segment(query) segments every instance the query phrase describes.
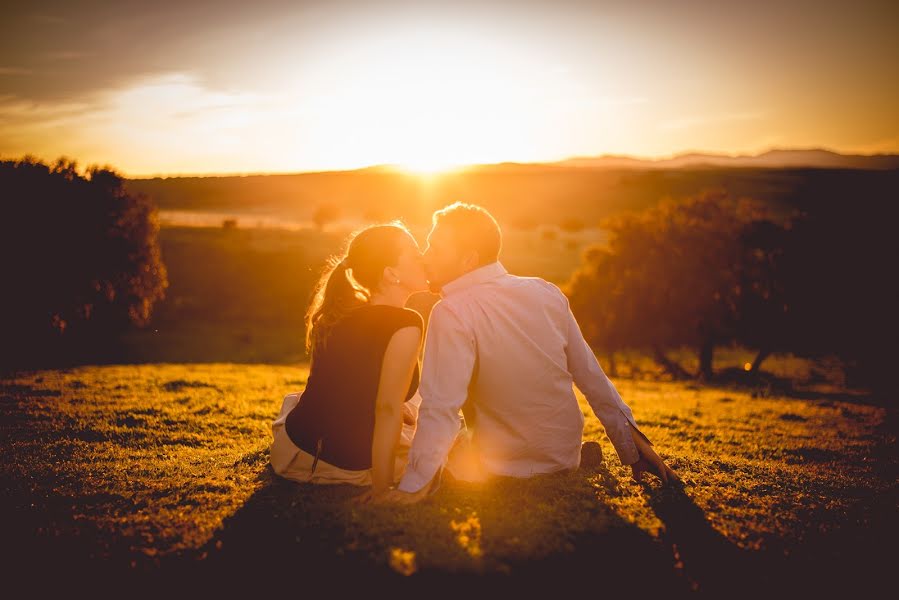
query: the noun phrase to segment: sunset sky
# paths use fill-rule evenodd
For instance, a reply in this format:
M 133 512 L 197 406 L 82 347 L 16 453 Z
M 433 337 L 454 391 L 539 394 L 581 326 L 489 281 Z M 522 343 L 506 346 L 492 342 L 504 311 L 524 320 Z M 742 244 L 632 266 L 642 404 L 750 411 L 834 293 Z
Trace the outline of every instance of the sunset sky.
M 0 158 L 15 158 L 27 153 L 50 161 L 63 154 L 83 164 L 108 163 L 128 175 L 272 172 L 345 169 L 389 162 L 426 170 L 461 164 L 509 161 L 527 162 L 606 154 L 660 157 L 688 151 L 752 153 L 775 147 L 819 147 L 850 153 L 899 152 L 899 9 L 896 2 L 699 2 L 516 1 L 382 2 L 378 0 L 311 2 L 240 1 L 219 2 L 115 1 L 20 2 L 4 9 L 0 31 Z

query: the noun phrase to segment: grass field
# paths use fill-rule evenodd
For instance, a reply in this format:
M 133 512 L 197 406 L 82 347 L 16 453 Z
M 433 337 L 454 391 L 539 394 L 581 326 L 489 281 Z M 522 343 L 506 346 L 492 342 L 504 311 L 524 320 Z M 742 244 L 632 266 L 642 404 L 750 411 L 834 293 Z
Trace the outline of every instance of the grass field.
M 91 577 L 90 581 L 119 581 L 136 573 L 158 583 L 173 575 L 259 583 L 274 577 L 339 575 L 336 585 L 372 577 L 381 582 L 417 584 L 495 582 L 506 590 L 586 580 L 598 590 L 729 593 L 768 589 L 803 591 L 857 590 L 888 580 L 896 531 L 895 412 L 846 393 L 820 392 L 802 399 L 770 395 L 762 391 L 621 378 L 614 382 L 660 453 L 684 477 L 684 487 L 662 488 L 656 479 L 640 485 L 632 481 L 585 402 L 585 438 L 601 442 L 606 461 L 600 470 L 524 480 L 498 479 L 479 486 L 448 481 L 427 503 L 405 508 L 359 507 L 347 502 L 359 490 L 340 487 L 314 487 L 278 479 L 267 464 L 270 427 L 285 393 L 302 389 L 307 373 L 303 367 L 219 363 L 88 366 L 65 370 L 21 372 L 0 382 L 0 403 L 3 551 L 8 575 L 20 576 L 52 566 L 55 576 L 30 580 L 37 587 Z

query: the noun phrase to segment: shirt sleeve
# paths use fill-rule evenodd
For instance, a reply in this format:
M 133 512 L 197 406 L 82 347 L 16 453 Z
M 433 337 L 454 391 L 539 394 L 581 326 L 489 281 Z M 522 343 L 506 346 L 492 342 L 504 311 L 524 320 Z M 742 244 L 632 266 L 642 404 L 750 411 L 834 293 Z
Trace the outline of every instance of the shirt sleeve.
M 418 492 L 445 466 L 449 451 L 460 429 L 460 410 L 466 399 L 476 357 L 475 341 L 471 332 L 454 311 L 441 300 L 432 309 L 425 343 L 420 390 L 421 400 L 417 428 L 410 451 L 406 470 L 398 486 L 399 491 Z
M 638 428 L 631 410 L 623 401 L 616 388 L 606 375 L 585 339 L 565 297 L 567 329 L 567 341 L 566 350 L 569 371 L 572 375 L 574 382 L 581 391 L 605 430 L 617 453 L 622 464 L 627 465 L 635 463 L 639 458 L 639 453 L 631 435 L 631 427 L 635 430 L 651 445 L 648 439 Z

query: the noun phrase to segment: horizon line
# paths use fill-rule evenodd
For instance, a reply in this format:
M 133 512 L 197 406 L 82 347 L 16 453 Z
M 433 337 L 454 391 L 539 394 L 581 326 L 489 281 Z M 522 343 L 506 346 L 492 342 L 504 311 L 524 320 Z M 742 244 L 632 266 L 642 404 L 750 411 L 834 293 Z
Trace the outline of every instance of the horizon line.
M 729 152 L 689 149 L 670 154 L 650 156 L 629 154 L 609 153 L 594 155 L 573 155 L 558 159 L 532 162 L 504 161 L 489 163 L 467 163 L 436 170 L 428 173 L 418 172 L 412 168 L 407 168 L 397 163 L 377 163 L 349 168 L 344 168 L 279 171 L 227 171 L 156 173 L 146 174 L 129 174 L 107 163 L 92 163 L 85 166 L 84 170 L 94 167 L 108 167 L 113 169 L 125 179 L 131 180 L 186 178 L 242 177 L 339 173 L 351 173 L 376 169 L 393 170 L 413 176 L 432 177 L 455 173 L 481 167 L 506 166 L 566 166 L 562 163 L 580 160 L 620 159 L 650 163 L 661 162 L 692 155 L 703 155 L 716 158 L 756 158 L 772 152 L 827 152 L 846 157 L 859 157 L 870 158 L 892 156 L 899 156 L 899 149 L 891 151 L 870 153 L 846 152 L 822 146 L 805 147 L 771 146 L 766 149 L 755 152 Z M 8 158 L 0 156 L 0 160 L 20 160 L 30 156 L 42 160 L 29 152 L 17 158 Z M 61 155 L 55 159 L 46 161 L 51 163 L 61 159 L 76 160 L 66 155 Z

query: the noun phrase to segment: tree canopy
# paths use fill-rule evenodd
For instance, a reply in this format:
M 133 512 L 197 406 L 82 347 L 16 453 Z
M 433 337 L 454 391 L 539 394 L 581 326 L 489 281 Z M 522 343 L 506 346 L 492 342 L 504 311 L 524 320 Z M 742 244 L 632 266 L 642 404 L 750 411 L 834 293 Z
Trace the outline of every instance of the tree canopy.
M 603 221 L 611 236 L 607 246 L 590 248 L 567 286 L 573 309 L 589 342 L 599 351 L 637 350 L 650 353 L 674 375 L 688 375 L 665 356 L 666 349 L 695 347 L 700 363 L 699 376 L 711 377 L 713 351 L 717 345 L 735 343 L 758 351 L 749 371 L 757 372 L 766 356 L 774 352 L 790 352 L 803 356 L 835 355 L 845 360 L 855 384 L 878 389 L 896 388 L 890 374 L 896 353 L 896 279 L 884 269 L 884 259 L 896 255 L 897 245 L 887 199 L 858 191 L 851 207 L 845 201 L 854 190 L 809 190 L 787 218 L 774 218 L 764 205 L 748 199 L 734 200 L 722 192 L 708 192 L 682 200 L 666 200 L 652 208 Z
M 116 333 L 130 326 L 147 326 L 155 303 L 163 299 L 168 280 L 158 244 L 159 226 L 155 207 L 148 197 L 127 192 L 122 177 L 110 168 L 91 167 L 79 175 L 76 163 L 62 158 L 50 165 L 28 157 L 18 161 L 0 161 L 0 188 L 3 217 L 0 222 L 0 262 L 7 290 L 0 298 L 0 325 L 7 348 L 19 359 L 39 360 L 61 354 L 95 355 Z

